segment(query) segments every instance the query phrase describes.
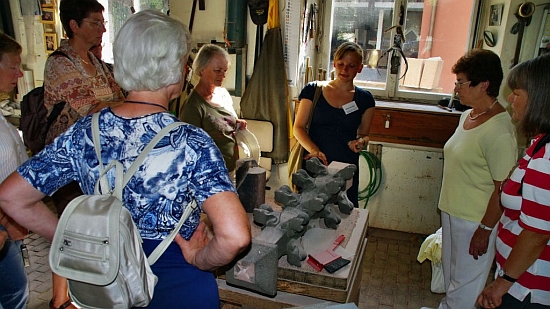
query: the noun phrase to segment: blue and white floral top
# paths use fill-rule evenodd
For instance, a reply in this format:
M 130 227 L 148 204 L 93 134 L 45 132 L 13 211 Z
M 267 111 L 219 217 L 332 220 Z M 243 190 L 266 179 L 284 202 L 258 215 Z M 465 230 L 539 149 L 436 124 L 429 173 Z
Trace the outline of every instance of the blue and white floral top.
M 199 206 L 184 224 L 180 234 L 188 240 L 198 225 L 203 202 L 216 193 L 235 190 L 227 171 L 222 155 L 210 137 L 200 128 L 185 124 L 172 131 L 162 139 L 150 153 L 123 190 L 123 200 L 144 239 L 163 239 L 177 224 L 186 206 L 195 198 Z M 99 175 L 98 161 L 95 152 L 92 138 L 91 115 L 82 118 L 38 154 L 30 159 L 17 170 L 30 184 L 47 195 L 51 195 L 59 188 L 74 180 L 78 182 L 85 194 L 93 194 L 95 185 Z M 100 135 L 103 165 L 107 165 L 112 160 L 120 160 L 126 171 L 150 140 L 164 127 L 179 120 L 169 113 L 158 113 L 130 119 L 116 116 L 109 107 L 100 111 Z M 109 173 L 110 184 L 115 182 L 113 174 Z

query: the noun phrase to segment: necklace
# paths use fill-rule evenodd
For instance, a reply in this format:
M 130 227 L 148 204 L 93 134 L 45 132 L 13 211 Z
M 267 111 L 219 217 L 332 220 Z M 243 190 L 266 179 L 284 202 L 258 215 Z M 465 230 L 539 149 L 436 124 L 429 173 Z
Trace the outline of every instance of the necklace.
M 488 108 L 484 111 L 475 116 L 472 116 L 472 111 L 470 111 L 469 116 L 470 120 L 474 120 L 483 115 L 489 112 L 492 108 L 498 101 L 498 99 L 491 104 L 489 108 Z
M 148 105 L 160 107 L 164 110 L 167 111 L 169 110 L 164 106 L 160 104 L 150 102 L 136 101 L 128 100 L 123 101 L 126 103 L 140 104 L 144 105 Z
M 81 58 L 81 61 L 87 65 L 91 65 L 89 64 L 91 63 Z

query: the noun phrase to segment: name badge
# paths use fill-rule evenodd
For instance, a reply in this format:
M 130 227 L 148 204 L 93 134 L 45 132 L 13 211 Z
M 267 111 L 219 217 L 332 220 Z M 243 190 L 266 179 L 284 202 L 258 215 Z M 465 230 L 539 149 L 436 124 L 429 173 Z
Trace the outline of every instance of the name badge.
M 354 112 L 358 110 L 358 108 L 355 101 L 352 101 L 342 106 L 343 109 L 346 115 L 347 115 Z

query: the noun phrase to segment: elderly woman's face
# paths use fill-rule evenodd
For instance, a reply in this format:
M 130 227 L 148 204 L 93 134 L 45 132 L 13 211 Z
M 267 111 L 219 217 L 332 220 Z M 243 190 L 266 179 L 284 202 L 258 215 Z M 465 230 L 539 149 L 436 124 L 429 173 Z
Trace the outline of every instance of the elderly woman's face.
M 527 104 L 528 95 L 526 91 L 522 89 L 514 89 L 510 95 L 508 97 L 508 101 L 511 103 L 512 111 L 513 109 L 512 118 L 517 121 L 521 121 L 524 117 Z
M 222 86 L 224 80 L 228 69 L 228 62 L 224 56 L 218 54 L 213 57 L 209 63 L 201 72 L 200 78 L 202 82 L 204 82 L 210 85 L 214 85 L 219 87 Z
M 21 68 L 21 58 L 20 54 L 5 53 L 2 57 L 2 59 L 0 62 L 0 92 L 8 93 L 12 91 L 15 87 L 19 78 L 23 76 Z
M 480 102 L 480 98 L 487 95 L 483 89 L 484 83 L 480 83 L 476 86 L 472 86 L 470 81 L 466 74 L 462 73 L 456 73 L 456 79 L 455 86 L 454 90 L 463 105 L 473 107 Z
M 83 19 L 81 24 L 78 28 L 78 31 L 75 31 L 75 35 L 79 36 L 91 46 L 97 45 L 101 43 L 103 34 L 106 32 L 105 23 L 102 12 L 97 12 L 89 14 L 89 16 Z

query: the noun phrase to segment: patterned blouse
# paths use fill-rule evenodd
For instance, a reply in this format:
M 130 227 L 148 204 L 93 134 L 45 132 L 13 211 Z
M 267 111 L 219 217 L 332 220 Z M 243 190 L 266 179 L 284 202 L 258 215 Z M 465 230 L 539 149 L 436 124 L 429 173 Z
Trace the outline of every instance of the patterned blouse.
M 132 215 L 134 221 L 144 239 L 163 239 L 174 227 L 188 205 L 193 199 L 197 201 L 198 207 L 184 224 L 179 233 L 188 240 L 199 223 L 203 202 L 209 197 L 220 192 L 235 192 L 220 152 L 211 139 L 204 131 L 191 125 L 185 124 L 172 131 L 162 139 L 150 153 L 123 190 L 123 202 Z M 91 116 L 86 116 L 78 121 L 57 139 L 45 147 L 43 151 L 32 157 L 17 170 L 31 185 L 49 196 L 59 188 L 74 180 L 79 183 L 85 194 L 93 194 L 95 185 L 99 176 L 99 169 L 91 134 Z M 102 161 L 106 165 L 113 160 L 119 160 L 127 170 L 150 140 L 163 128 L 178 119 L 169 113 L 157 113 L 135 118 L 123 118 L 116 115 L 107 107 L 100 112 L 100 135 L 102 154 Z M 109 173 L 109 182 L 114 184 L 114 176 Z M 222 203 L 217 207 L 225 207 Z
M 50 112 L 56 103 L 64 101 L 67 103 L 55 122 L 51 126 L 47 135 L 46 142 L 47 144 L 73 124 L 80 118 L 85 115 L 101 101 L 106 102 L 114 102 L 123 100 L 123 96 L 121 90 L 104 62 L 100 61 L 89 52 L 90 58 L 96 70 L 96 75 L 92 76 L 87 73 L 82 65 L 83 61 L 76 51 L 70 46 L 67 40 L 63 40 L 58 50 L 64 54 L 56 54 L 49 57 L 46 63 L 44 78 L 44 103 Z

